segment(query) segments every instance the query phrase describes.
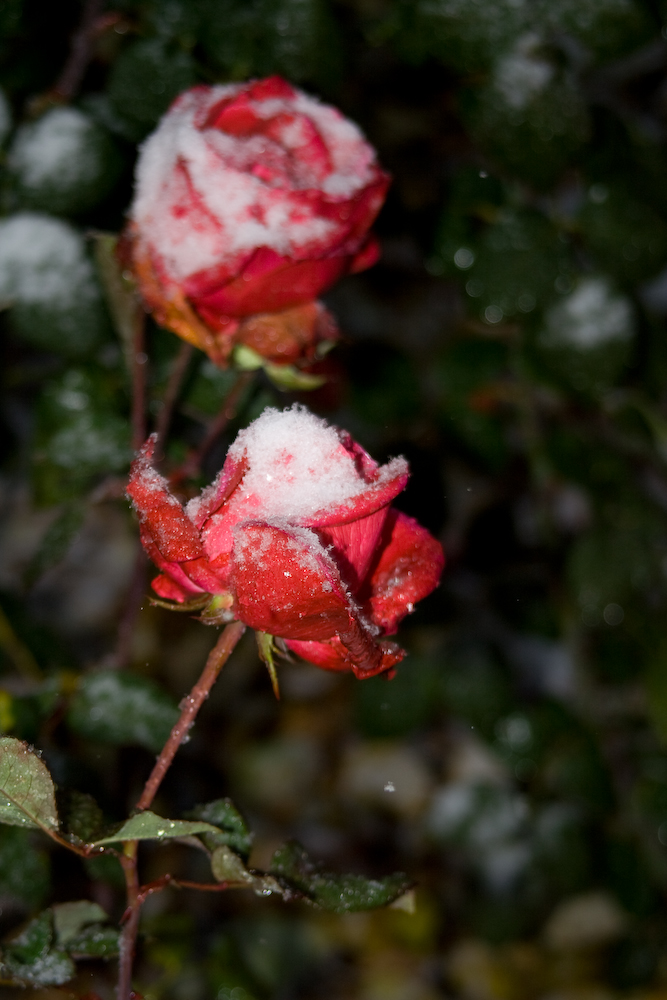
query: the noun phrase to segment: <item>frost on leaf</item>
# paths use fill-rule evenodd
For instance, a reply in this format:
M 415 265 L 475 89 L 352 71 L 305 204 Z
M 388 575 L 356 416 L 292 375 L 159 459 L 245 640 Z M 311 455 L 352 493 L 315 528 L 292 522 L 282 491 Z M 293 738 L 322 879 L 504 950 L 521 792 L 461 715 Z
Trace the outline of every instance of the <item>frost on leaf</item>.
M 0 822 L 16 826 L 40 828 L 49 833 L 58 830 L 58 819 L 53 782 L 47 768 L 37 755 L 22 741 L 9 737 L 2 737 L 0 741 Z

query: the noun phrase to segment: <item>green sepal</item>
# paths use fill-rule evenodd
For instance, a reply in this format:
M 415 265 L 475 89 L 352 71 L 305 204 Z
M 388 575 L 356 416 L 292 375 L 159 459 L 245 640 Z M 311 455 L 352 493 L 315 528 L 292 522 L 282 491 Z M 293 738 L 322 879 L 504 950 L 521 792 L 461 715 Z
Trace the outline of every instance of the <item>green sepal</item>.
M 279 365 L 268 362 L 263 366 L 267 376 L 278 389 L 285 391 L 311 391 L 319 388 L 326 383 L 327 377 L 304 372 L 292 365 Z
M 274 636 L 268 633 L 257 631 L 255 633 L 260 658 L 266 666 L 270 677 L 274 694 L 277 700 L 280 700 L 279 682 L 275 666 L 274 657 L 278 651 L 275 642 Z

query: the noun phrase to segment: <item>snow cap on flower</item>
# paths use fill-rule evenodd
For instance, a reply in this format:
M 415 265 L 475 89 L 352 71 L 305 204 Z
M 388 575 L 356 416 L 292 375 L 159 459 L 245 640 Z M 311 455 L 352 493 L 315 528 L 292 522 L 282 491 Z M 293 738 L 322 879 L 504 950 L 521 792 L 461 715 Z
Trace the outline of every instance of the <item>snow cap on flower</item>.
M 128 235 L 132 262 L 143 296 L 162 323 L 209 352 L 218 363 L 225 363 L 247 316 L 274 314 L 311 302 L 344 274 L 370 266 L 377 258 L 377 246 L 368 231 L 383 202 L 389 180 L 357 126 L 335 109 L 301 92 L 277 76 L 247 83 L 195 87 L 179 96 L 142 148 L 136 170 L 136 189 Z
M 286 412 L 269 409 L 237 437 L 215 482 L 183 508 L 151 464 L 154 440 L 150 438 L 134 462 L 128 491 L 140 516 L 143 546 L 162 572 L 152 583 L 158 595 L 181 603 L 214 595 L 229 615 L 262 632 L 282 638 L 291 650 L 326 669 L 353 670 L 360 677 L 392 669 L 404 652 L 382 637 L 395 633 L 399 621 L 437 585 L 444 561 L 440 544 L 415 521 L 389 506 L 408 481 L 407 463 L 400 457 L 381 467 L 347 435 L 297 405 Z

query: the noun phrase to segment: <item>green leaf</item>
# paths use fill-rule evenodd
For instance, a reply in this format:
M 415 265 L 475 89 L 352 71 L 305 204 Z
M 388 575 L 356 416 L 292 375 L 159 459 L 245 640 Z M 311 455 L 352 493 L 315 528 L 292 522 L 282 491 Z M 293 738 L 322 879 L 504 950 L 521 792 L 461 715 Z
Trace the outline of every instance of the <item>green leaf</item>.
M 186 814 L 190 819 L 203 820 L 217 828 L 214 832 L 205 833 L 202 838 L 208 849 L 212 851 L 219 846 L 227 846 L 247 860 L 254 835 L 249 831 L 243 818 L 229 798 L 222 798 L 205 804 L 197 806 Z
M 105 198 L 116 181 L 121 164 L 117 149 L 108 135 L 92 118 L 79 108 L 58 106 L 49 108 L 38 120 L 25 122 L 17 130 L 7 155 L 7 163 L 15 192 L 22 206 L 62 215 L 81 213 Z M 50 156 L 45 162 L 44 149 L 50 149 Z
M 299 891 L 325 910 L 336 913 L 358 912 L 384 906 L 396 900 L 411 888 L 413 882 L 402 873 L 395 873 L 380 879 L 369 879 L 363 876 L 354 874 L 340 875 L 322 871 L 319 866 L 310 859 L 302 846 L 295 841 L 290 841 L 277 850 L 272 859 L 270 871 L 291 887 Z
M 0 822 L 17 826 L 40 828 L 49 833 L 58 829 L 58 819 L 56 807 L 54 785 L 48 770 L 39 757 L 22 742 L 11 737 L 1 737 L 0 742 Z
M 108 93 L 112 108 L 126 125 L 126 136 L 136 141 L 148 133 L 178 94 L 195 83 L 195 72 L 192 57 L 181 49 L 164 43 L 161 39 L 151 38 L 136 41 L 125 48 L 113 65 L 109 76 Z
M 53 915 L 50 910 L 46 910 L 28 924 L 22 932 L 5 947 L 1 967 L 3 977 L 34 985 L 61 985 L 69 981 L 75 974 L 75 965 L 64 951 L 52 947 L 53 937 Z
M 206 822 L 198 821 L 170 820 L 159 816 L 147 810 L 132 817 L 122 824 L 119 830 L 114 834 L 93 842 L 96 847 L 121 841 L 157 839 L 158 840 L 190 836 L 201 833 L 219 833 L 216 827 Z
M 255 881 L 255 877 L 246 868 L 241 858 L 228 847 L 223 845 L 214 849 L 211 856 L 211 869 L 215 879 L 219 882 L 238 882 L 252 885 Z
M 16 827 L 9 828 L 5 827 L 0 834 L 0 896 L 20 906 L 26 906 L 32 909 L 41 906 L 49 890 L 50 880 L 50 871 L 49 858 L 45 851 L 36 849 L 32 842 L 35 836 L 28 830 L 23 830 Z
M 179 716 L 179 711 L 174 701 L 152 681 L 127 672 L 108 670 L 91 673 L 83 677 L 79 688 L 72 700 L 68 714 L 68 723 L 75 732 L 90 739 L 120 745 L 140 745 L 156 753 L 162 748 Z
M 113 927 L 95 924 L 86 928 L 74 939 L 69 942 L 67 948 L 70 955 L 75 959 L 96 958 L 110 958 L 116 956 L 119 951 L 119 931 Z
M 71 941 L 78 937 L 84 928 L 90 924 L 104 922 L 108 919 L 107 915 L 99 904 L 86 900 L 78 900 L 55 905 L 52 909 L 54 925 L 57 943 L 60 947 L 68 947 Z
M 59 796 L 60 811 L 63 821 L 63 825 L 68 834 L 85 843 L 90 842 L 104 830 L 104 814 L 91 795 L 74 790 L 67 790 L 61 798 Z

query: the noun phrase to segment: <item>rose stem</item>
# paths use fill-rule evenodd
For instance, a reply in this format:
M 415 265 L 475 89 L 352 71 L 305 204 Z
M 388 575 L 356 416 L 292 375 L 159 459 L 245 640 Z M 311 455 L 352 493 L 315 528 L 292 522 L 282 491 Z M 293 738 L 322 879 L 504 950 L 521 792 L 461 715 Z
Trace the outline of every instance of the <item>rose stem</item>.
M 149 808 L 180 745 L 191 728 L 198 713 L 223 667 L 245 630 L 243 622 L 234 622 L 226 626 L 208 657 L 203 672 L 189 694 L 181 703 L 181 714 L 164 746 L 148 779 L 136 807 L 138 812 Z M 125 844 L 121 862 L 125 876 L 127 891 L 127 917 L 121 935 L 117 1000 L 131 1000 L 131 977 L 141 904 L 137 871 L 137 841 L 130 841 Z
M 107 19 L 101 15 L 105 0 L 87 0 L 84 6 L 81 21 L 71 38 L 69 55 L 57 81 L 52 88 L 50 96 L 55 100 L 68 101 L 74 97 L 78 90 L 93 53 L 93 42 L 100 29 L 106 27 Z
M 255 372 L 244 372 L 239 374 L 236 382 L 225 399 L 218 413 L 209 426 L 203 440 L 198 447 L 191 452 L 181 467 L 175 470 L 169 478 L 172 484 L 176 484 L 187 478 L 193 478 L 198 475 L 202 463 L 215 442 L 236 414 L 239 405 L 246 389 L 254 378 Z
M 183 342 L 174 360 L 169 377 L 162 404 L 156 423 L 156 430 L 158 437 L 158 459 L 162 456 L 174 409 L 194 348 L 190 344 Z
M 137 308 L 134 321 L 134 326 L 132 350 L 132 405 L 131 409 L 132 447 L 136 451 L 141 447 L 146 437 L 145 400 L 146 392 L 146 368 L 148 360 L 145 350 L 145 330 L 146 320 L 145 313 L 141 308 Z

